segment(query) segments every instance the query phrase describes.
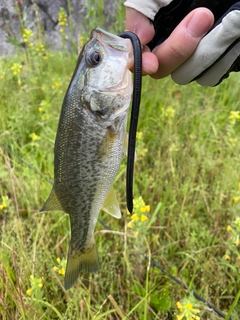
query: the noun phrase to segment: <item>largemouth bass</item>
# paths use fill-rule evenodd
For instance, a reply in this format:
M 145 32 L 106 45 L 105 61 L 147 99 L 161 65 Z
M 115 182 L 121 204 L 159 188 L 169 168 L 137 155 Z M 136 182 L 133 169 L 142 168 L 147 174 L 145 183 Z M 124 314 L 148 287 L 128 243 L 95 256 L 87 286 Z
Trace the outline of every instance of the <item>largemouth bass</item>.
M 118 218 L 122 216 L 112 185 L 114 179 L 120 167 L 126 130 L 127 115 L 133 90 L 131 73 L 129 69 L 133 66 L 133 57 L 131 41 L 128 39 L 124 39 L 97 28 L 92 31 L 90 41 L 86 43 L 80 54 L 76 67 L 64 99 L 61 112 L 54 149 L 54 184 L 51 192 L 41 211 L 56 210 L 61 210 L 69 214 L 71 227 L 71 236 L 64 282 L 65 289 L 69 289 L 76 282 L 81 271 L 93 273 L 99 270 L 99 261 L 94 236 L 94 229 L 101 209 Z

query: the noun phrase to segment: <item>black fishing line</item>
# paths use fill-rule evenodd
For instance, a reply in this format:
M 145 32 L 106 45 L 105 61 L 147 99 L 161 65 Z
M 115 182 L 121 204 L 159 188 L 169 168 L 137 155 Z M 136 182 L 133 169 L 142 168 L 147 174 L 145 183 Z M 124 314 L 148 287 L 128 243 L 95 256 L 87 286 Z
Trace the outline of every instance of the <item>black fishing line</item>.
M 132 213 L 133 207 L 133 186 L 134 164 L 135 152 L 136 136 L 140 105 L 141 98 L 142 78 L 142 49 L 140 41 L 136 34 L 132 32 L 127 31 L 118 35 L 123 38 L 127 38 L 131 40 L 133 48 L 134 62 L 134 82 L 133 91 L 132 106 L 130 122 L 129 135 L 128 145 L 127 164 L 126 184 L 127 206 L 129 212 Z
M 26 161 L 13 151 L 12 152 L 11 148 L 5 145 L 1 145 L 0 143 L 0 147 L 7 151 L 7 152 L 11 154 L 21 162 L 23 163 L 30 169 L 40 176 L 46 181 L 50 183 L 52 185 L 53 185 L 53 181 L 52 181 L 45 176 L 40 172 L 33 166 Z
M 220 317 L 225 319 L 226 315 L 224 314 L 213 305 L 200 296 L 200 295 L 193 290 L 189 289 L 187 285 L 183 283 L 180 279 L 177 278 L 167 271 L 164 268 L 151 258 L 149 260 L 149 256 L 146 255 L 142 253 L 140 253 L 144 258 L 151 262 L 151 265 L 157 268 L 163 273 L 176 283 L 178 284 L 190 293 L 192 293 L 195 298 L 200 301 L 204 303 L 211 309 Z M 114 231 L 100 219 L 97 220 L 102 224 L 102 226 L 105 228 L 111 231 Z M 128 246 L 130 245 L 131 247 L 135 249 L 135 247 L 127 242 Z M 232 320 L 230 316 L 229 320 Z

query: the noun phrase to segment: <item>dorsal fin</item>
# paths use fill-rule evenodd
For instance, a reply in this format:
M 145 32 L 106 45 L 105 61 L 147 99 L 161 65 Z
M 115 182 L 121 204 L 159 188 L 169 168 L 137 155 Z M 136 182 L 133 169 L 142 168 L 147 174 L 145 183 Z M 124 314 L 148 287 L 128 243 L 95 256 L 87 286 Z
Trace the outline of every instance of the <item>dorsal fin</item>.
M 43 206 L 40 210 L 41 211 L 46 211 L 57 210 L 64 211 L 56 195 L 54 187 L 53 188 L 48 198 Z
M 106 198 L 105 199 L 104 203 L 102 207 L 102 210 L 108 213 L 112 216 L 118 219 L 122 218 L 121 217 L 121 213 L 119 205 L 117 200 L 116 195 L 114 191 L 113 186 L 111 186 L 111 187 Z

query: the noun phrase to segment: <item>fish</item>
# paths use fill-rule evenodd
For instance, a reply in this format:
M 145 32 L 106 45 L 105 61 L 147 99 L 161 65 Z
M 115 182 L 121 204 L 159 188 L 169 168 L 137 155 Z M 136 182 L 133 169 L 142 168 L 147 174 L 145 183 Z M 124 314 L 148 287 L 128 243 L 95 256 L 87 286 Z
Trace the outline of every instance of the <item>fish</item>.
M 54 181 L 52 189 L 48 198 L 40 211 L 60 210 L 68 214 L 70 218 L 71 234 L 64 280 L 64 286 L 67 291 L 76 283 L 81 272 L 96 273 L 100 267 L 97 249 L 94 237 L 94 230 L 101 209 L 117 219 L 121 218 L 121 211 L 112 184 L 119 170 L 125 146 L 127 117 L 133 90 L 131 67 L 132 69 L 134 61 L 132 45 L 130 39 L 124 39 L 99 28 L 95 28 L 91 33 L 90 39 L 84 46 L 79 56 L 74 72 L 63 101 L 56 137 L 54 149 Z

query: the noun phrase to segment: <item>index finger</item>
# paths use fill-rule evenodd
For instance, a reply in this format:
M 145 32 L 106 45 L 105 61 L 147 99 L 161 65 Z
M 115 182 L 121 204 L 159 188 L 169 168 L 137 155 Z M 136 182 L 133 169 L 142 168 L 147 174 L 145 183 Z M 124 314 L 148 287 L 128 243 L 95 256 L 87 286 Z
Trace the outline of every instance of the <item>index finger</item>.
M 139 38 L 142 44 L 143 45 L 144 45 L 151 41 L 154 36 L 155 33 L 154 28 L 149 19 L 141 13 L 135 10 L 136 9 L 128 8 L 127 6 L 126 13 L 126 30 L 134 32 Z

